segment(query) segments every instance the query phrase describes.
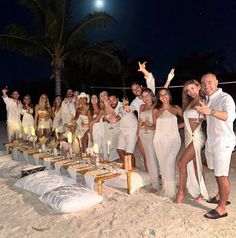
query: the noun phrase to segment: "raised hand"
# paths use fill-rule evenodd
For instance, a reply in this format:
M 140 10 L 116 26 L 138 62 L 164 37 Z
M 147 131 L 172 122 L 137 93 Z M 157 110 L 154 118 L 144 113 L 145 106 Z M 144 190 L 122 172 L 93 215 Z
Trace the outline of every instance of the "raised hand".
M 143 74 L 146 70 L 146 64 L 147 62 L 146 61 L 141 64 L 140 61 L 138 63 L 139 67 L 138 71 L 141 72 L 143 72 Z
M 3 90 L 2 88 L 2 93 L 5 94 L 9 91 L 7 90 L 9 89 L 5 88 Z
M 174 73 L 175 69 L 173 68 L 172 68 L 168 75 L 167 80 L 170 81 L 174 78 L 175 74 Z

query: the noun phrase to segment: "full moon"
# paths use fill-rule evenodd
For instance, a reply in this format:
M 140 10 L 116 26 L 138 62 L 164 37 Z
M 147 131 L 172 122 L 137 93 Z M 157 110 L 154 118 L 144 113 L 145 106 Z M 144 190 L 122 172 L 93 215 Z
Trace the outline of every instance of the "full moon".
M 104 7 L 104 1 L 102 0 L 96 0 L 95 3 L 95 7 L 99 9 L 103 7 Z

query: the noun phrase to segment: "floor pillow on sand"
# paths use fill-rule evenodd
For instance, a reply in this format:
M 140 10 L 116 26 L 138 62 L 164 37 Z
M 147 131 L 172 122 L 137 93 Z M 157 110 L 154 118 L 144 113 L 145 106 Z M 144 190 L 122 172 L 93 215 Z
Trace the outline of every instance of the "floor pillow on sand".
M 5 158 L 4 160 L 6 161 L 4 161 L 0 160 L 0 175 L 5 176 L 10 176 L 10 171 L 14 168 L 20 165 L 22 165 L 22 163 L 17 161 L 13 161 L 15 160 Z
M 35 173 L 31 175 L 26 176 L 18 180 L 15 184 L 16 187 L 22 188 L 32 192 L 40 196 L 49 191 L 56 188 L 61 186 L 73 184 L 75 183 L 73 179 L 66 177 L 61 175 L 55 171 L 53 171 L 47 170 L 49 171 L 44 171 Z
M 143 171 L 136 171 L 131 173 L 131 193 L 135 192 L 136 190 L 151 183 L 149 174 L 147 172 Z M 125 174 L 121 174 L 123 175 L 105 181 L 105 184 L 109 186 L 119 188 L 123 188 L 127 189 L 127 175 Z
M 94 191 L 82 186 L 83 185 L 67 185 L 69 186 L 64 186 L 56 188 L 42 195 L 39 199 L 43 202 L 50 205 L 51 207 L 59 212 L 64 213 L 72 213 L 81 211 L 87 209 L 100 203 L 103 201 L 103 198 Z

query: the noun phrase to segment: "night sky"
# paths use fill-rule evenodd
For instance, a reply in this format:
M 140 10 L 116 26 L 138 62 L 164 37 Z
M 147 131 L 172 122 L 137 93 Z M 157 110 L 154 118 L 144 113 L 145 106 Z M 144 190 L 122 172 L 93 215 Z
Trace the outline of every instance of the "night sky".
M 101 10 L 109 13 L 115 17 L 118 21 L 113 26 L 106 29 L 99 29 L 87 34 L 91 41 L 106 40 L 114 40 L 121 44 L 127 51 L 130 60 L 140 56 L 146 56 L 150 58 L 151 64 L 150 70 L 159 78 L 163 78 L 168 72 L 180 59 L 190 56 L 194 52 L 205 52 L 209 50 L 222 50 L 223 54 L 226 59 L 226 65 L 236 69 L 236 0 L 177 0 L 166 0 L 164 1 L 152 0 L 141 1 L 137 0 L 103 0 L 104 6 L 99 9 L 95 6 L 96 0 L 73 0 L 72 14 L 74 22 L 78 22 L 90 12 Z M 5 85 L 12 85 L 16 80 L 25 84 L 36 79 L 45 78 L 50 78 L 51 74 L 51 69 L 48 61 L 43 59 L 29 59 L 18 54 L 0 50 L 1 56 L 0 61 L 1 88 Z M 18 4 L 16 0 L 0 0 L 0 30 L 2 31 L 7 24 L 14 23 L 22 24 L 30 27 L 31 18 L 27 11 Z

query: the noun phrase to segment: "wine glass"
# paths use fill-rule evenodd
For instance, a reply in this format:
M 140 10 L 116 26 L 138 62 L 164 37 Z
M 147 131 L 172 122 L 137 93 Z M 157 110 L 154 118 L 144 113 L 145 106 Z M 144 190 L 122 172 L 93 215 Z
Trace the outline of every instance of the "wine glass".
M 201 117 L 201 113 L 198 112 L 198 116 L 196 122 L 198 124 L 200 124 L 202 122 Z M 201 106 L 200 102 L 203 103 L 203 101 L 199 100 L 199 106 Z

